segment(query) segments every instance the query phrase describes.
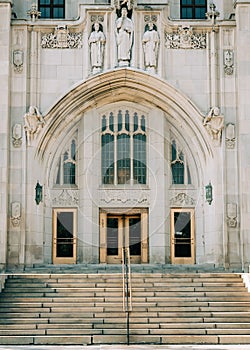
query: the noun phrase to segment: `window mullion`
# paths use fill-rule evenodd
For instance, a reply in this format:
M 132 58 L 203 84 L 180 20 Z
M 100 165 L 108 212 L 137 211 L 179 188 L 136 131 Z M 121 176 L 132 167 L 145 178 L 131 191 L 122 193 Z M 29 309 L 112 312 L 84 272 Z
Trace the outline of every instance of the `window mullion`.
M 133 133 L 131 130 L 130 135 L 130 185 L 133 185 L 134 183 L 134 169 L 133 165 L 134 157 L 134 142 Z M 132 125 L 131 126 L 132 128 Z
M 118 149 L 117 144 L 117 132 L 116 125 L 118 129 L 118 120 L 117 123 L 115 121 L 114 125 L 114 129 L 115 127 L 114 132 L 114 185 L 117 185 L 118 184 L 117 167 L 117 150 L 118 152 L 117 147 Z
M 60 185 L 64 184 L 64 154 L 61 155 L 60 170 Z

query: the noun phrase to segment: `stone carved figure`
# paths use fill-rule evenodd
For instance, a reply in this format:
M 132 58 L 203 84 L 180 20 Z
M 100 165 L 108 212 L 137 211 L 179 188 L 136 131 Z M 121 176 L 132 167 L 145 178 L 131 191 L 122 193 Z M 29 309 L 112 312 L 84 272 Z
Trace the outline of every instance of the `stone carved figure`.
M 43 127 L 45 123 L 45 122 L 42 116 L 39 112 L 37 107 L 31 106 L 30 106 L 28 111 L 24 116 L 24 123 L 25 123 L 24 127 L 26 134 L 27 140 L 27 144 L 30 145 L 31 141 L 35 139 L 37 135 Z
M 204 119 L 203 124 L 207 130 L 212 140 L 214 140 L 220 142 L 222 131 L 224 127 L 224 116 L 220 115 L 220 111 L 218 107 L 213 107 L 208 114 Z
M 126 7 L 122 7 L 121 12 L 121 17 L 118 18 L 116 22 L 116 31 L 117 47 L 117 51 L 118 65 L 121 66 L 129 66 L 130 61 L 131 57 L 131 50 L 133 42 L 133 36 L 134 28 L 133 23 L 131 19 L 127 17 L 128 12 Z
M 144 58 L 146 70 L 148 70 L 154 72 L 157 67 L 158 52 L 159 44 L 159 34 L 158 34 L 156 25 L 152 22 L 149 22 L 146 26 L 142 41 L 143 48 L 144 52 Z
M 103 66 L 104 49 L 106 41 L 106 39 L 102 30 L 101 25 L 99 22 L 95 22 L 92 29 L 93 29 L 89 37 L 89 41 L 91 60 L 92 73 L 97 73 L 101 71 Z

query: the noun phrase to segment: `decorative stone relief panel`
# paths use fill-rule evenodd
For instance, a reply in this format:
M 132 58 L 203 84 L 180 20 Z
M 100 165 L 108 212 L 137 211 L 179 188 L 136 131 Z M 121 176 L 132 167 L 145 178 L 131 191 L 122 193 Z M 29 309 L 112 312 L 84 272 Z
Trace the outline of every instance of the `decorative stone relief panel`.
M 234 149 L 235 147 L 236 138 L 235 135 L 235 125 L 232 123 L 228 123 L 226 127 L 226 145 L 228 149 Z
M 78 190 L 64 189 L 62 190 L 53 190 L 51 199 L 54 206 L 70 206 L 74 205 L 74 206 L 78 205 L 79 199 L 79 197 Z
M 110 206 L 123 207 L 144 206 L 148 206 L 150 201 L 149 194 L 149 190 L 145 189 L 128 189 L 124 190 L 122 189 L 109 189 L 105 188 L 107 189 L 100 189 L 99 192 L 99 198 L 100 206 Z
M 233 50 L 225 50 L 223 51 L 224 65 L 224 73 L 227 75 L 232 75 L 234 71 L 234 54 Z
M 194 206 L 195 204 L 195 200 L 191 197 L 187 195 L 188 194 L 181 192 L 183 193 L 178 193 L 175 197 L 171 198 L 170 203 L 171 206 L 176 206 L 180 207 L 185 206 Z
M 22 50 L 18 49 L 13 51 L 13 59 L 14 71 L 18 73 L 21 73 L 23 71 L 24 57 L 24 52 Z
M 42 34 L 41 41 L 41 47 L 44 48 L 70 48 L 72 49 L 77 48 L 81 48 L 82 46 L 82 39 L 83 37 L 81 32 L 78 33 L 70 32 L 67 26 L 68 25 L 59 25 L 55 28 L 54 33 L 44 34 Z
M 12 133 L 12 142 L 14 147 L 17 148 L 21 147 L 22 143 L 22 125 L 20 124 L 16 124 L 13 126 Z
M 21 218 L 21 204 L 18 202 L 13 202 L 11 205 L 11 222 L 13 226 L 14 227 L 18 227 L 20 226 Z
M 237 226 L 237 204 L 235 203 L 228 203 L 227 206 L 227 223 L 229 227 L 234 228 Z
M 206 47 L 206 34 L 204 33 L 195 33 L 191 27 L 184 27 L 182 26 L 177 29 L 177 32 L 170 32 L 172 33 L 165 32 L 165 46 L 169 49 L 205 49 Z

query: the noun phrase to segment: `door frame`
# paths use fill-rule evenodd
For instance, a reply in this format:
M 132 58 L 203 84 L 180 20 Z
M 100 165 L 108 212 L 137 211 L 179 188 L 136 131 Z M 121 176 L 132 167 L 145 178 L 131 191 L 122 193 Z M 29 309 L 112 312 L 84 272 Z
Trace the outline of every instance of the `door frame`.
M 53 208 L 52 213 L 53 230 L 52 231 L 52 263 L 55 264 L 76 264 L 77 241 L 77 209 L 75 208 Z M 57 257 L 57 253 L 56 255 L 57 249 L 57 214 L 62 212 L 72 212 L 73 214 L 73 257 Z
M 170 248 L 171 254 L 171 263 L 174 264 L 195 264 L 195 216 L 195 212 L 194 208 L 171 208 L 170 217 L 170 240 L 171 250 Z M 174 213 L 176 213 L 177 212 L 190 212 L 190 226 L 191 230 L 190 235 L 191 253 L 191 257 L 175 257 L 175 232 Z
M 100 209 L 99 217 L 100 219 L 100 263 L 112 263 L 107 254 L 107 217 L 119 217 L 122 222 L 122 216 L 125 215 L 125 223 L 121 226 L 119 231 L 121 244 L 120 251 L 118 257 L 113 259 L 113 263 L 121 263 L 122 257 L 121 253 L 123 244 L 123 235 L 125 235 L 125 245 L 128 245 L 128 236 L 129 224 L 128 226 L 129 218 L 138 217 L 139 214 L 141 218 L 141 251 L 140 262 L 138 257 L 134 259 L 131 256 L 131 263 L 139 263 L 141 264 L 148 263 L 148 209 L 121 209 L 119 208 L 115 209 Z

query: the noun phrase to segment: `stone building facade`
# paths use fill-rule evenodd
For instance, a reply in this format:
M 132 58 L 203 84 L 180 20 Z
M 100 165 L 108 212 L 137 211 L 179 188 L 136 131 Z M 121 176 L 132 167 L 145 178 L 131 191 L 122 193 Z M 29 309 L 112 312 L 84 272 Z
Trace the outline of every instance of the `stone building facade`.
M 174 0 L 50 1 L 47 8 L 44 1 L 0 0 L 0 86 L 1 90 L 0 163 L 0 265 L 20 268 L 34 264 L 121 263 L 121 247 L 130 245 L 131 262 L 145 264 L 207 264 L 246 270 L 250 262 L 250 184 L 250 158 L 248 152 L 250 148 L 250 0 L 229 0 L 199 1 L 205 6 L 186 6 L 186 1 Z

